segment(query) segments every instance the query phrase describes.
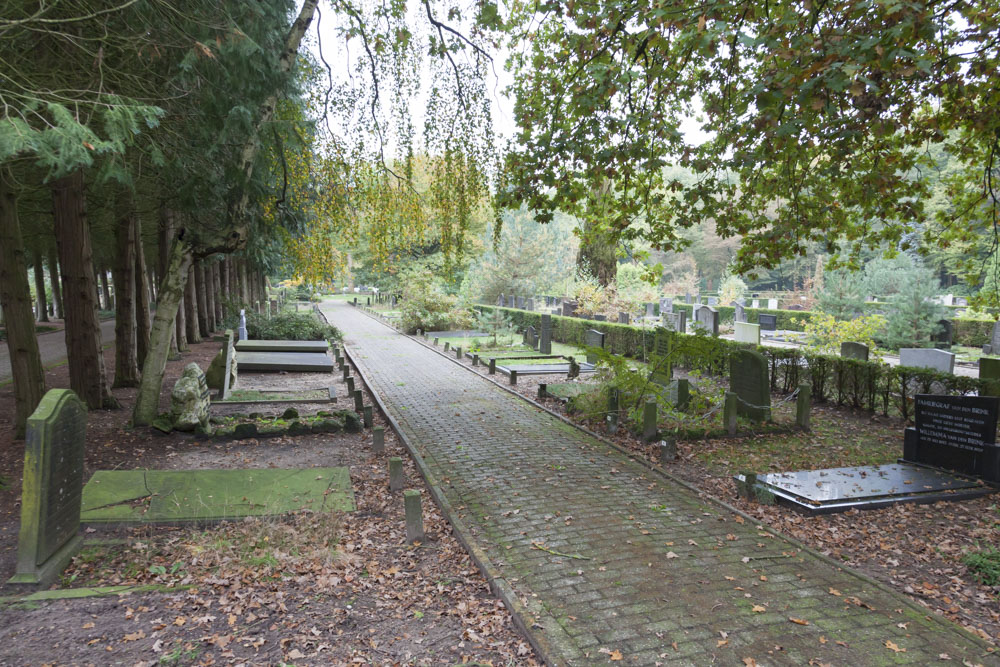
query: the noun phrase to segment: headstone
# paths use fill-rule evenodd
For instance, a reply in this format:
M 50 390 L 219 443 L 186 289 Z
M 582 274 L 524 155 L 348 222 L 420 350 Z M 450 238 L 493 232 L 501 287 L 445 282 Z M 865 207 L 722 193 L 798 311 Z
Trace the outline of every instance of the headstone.
M 956 354 L 942 350 L 930 348 L 901 348 L 899 352 L 900 366 L 931 369 L 939 372 L 953 374 Z
M 905 429 L 903 460 L 947 469 L 959 473 L 978 476 L 989 482 L 1000 482 L 1000 448 L 996 443 L 997 418 L 1000 401 L 997 397 L 971 396 L 946 396 L 919 394 L 914 399 L 916 427 Z
M 270 299 L 270 310 L 271 314 L 276 315 L 279 313 L 279 302 L 275 299 Z
M 605 342 L 605 334 L 599 331 L 591 329 L 585 333 L 585 345 L 589 348 L 604 348 Z M 588 350 L 587 355 L 587 362 L 593 364 L 597 363 L 598 359 L 597 355 Z
M 623 324 L 630 324 L 630 315 L 626 312 L 619 312 L 618 317 L 618 323 Z
M 853 342 L 842 342 L 840 351 L 841 357 L 865 361 L 869 361 L 869 347 L 863 343 Z
M 760 325 L 744 322 L 734 322 L 734 328 L 735 334 L 734 338 L 737 343 L 747 343 L 755 345 L 760 345 Z
M 525 302 L 525 309 L 529 311 L 534 311 L 534 299 L 532 298 L 528 298 Z
M 994 322 L 994 324 L 992 329 L 990 343 L 983 346 L 983 354 L 1000 354 L 1000 321 Z
M 514 308 L 516 304 L 514 295 L 509 295 L 507 299 L 507 306 L 510 308 Z
M 83 484 L 87 410 L 73 391 L 65 389 L 54 389 L 46 393 L 27 421 L 20 522 L 16 571 L 9 583 L 46 586 L 56 579 L 83 542 L 78 534 Z
M 685 303 L 689 305 L 693 303 L 692 296 L 691 294 L 686 294 L 685 297 Z
M 601 314 L 595 314 L 592 318 L 596 321 L 607 321 L 607 317 L 605 315 Z
M 533 349 L 537 349 L 538 344 L 538 340 L 535 328 L 529 325 L 526 329 L 525 337 L 525 341 L 526 345 Z
M 730 356 L 730 388 L 738 397 L 737 413 L 755 421 L 766 421 L 770 419 L 770 389 L 768 379 L 768 364 L 766 358 L 758 352 L 749 350 L 738 350 Z
M 171 394 L 171 419 L 174 429 L 181 431 L 191 431 L 208 425 L 210 403 L 209 392 L 205 376 L 198 365 L 192 362 L 185 366 L 181 376 L 174 385 Z
M 955 297 L 954 304 L 955 306 L 964 307 L 968 307 L 968 299 L 965 297 Z
M 245 311 L 244 309 L 240 309 L 240 318 L 239 322 L 238 331 L 239 340 L 247 340 L 247 333 Z
M 673 300 L 670 298 L 660 298 L 659 300 L 660 312 L 661 316 L 666 313 L 673 312 Z
M 658 327 L 655 332 L 653 353 L 655 358 L 650 376 L 651 381 L 661 386 L 669 386 L 672 377 L 671 356 L 671 345 L 672 341 L 671 334 L 666 328 Z
M 758 321 L 761 331 L 777 331 L 777 315 L 760 313 L 758 316 Z
M 947 294 L 942 296 L 942 302 L 944 306 L 950 306 L 954 305 L 954 294 Z
M 522 296 L 517 296 L 516 299 L 516 306 L 519 310 L 524 308 L 524 297 Z
M 718 305 L 718 300 L 717 298 L 713 296 L 709 296 L 707 299 L 707 305 L 712 306 L 714 306 Z
M 576 301 L 568 300 L 563 302 L 562 307 L 562 315 L 566 317 L 570 317 L 575 315 L 577 306 L 578 305 Z
M 692 325 L 698 327 L 713 337 L 717 337 L 719 330 L 719 319 L 718 312 L 710 306 L 705 305 L 695 309 L 695 318 Z
M 645 317 L 655 317 L 655 304 L 651 303 L 645 303 Z
M 504 294 L 502 293 L 498 296 L 496 305 L 499 307 L 503 307 L 505 303 L 504 298 Z
M 542 314 L 540 328 L 539 349 L 540 353 L 548 355 L 551 354 L 552 330 L 552 324 L 551 315 L 547 314 Z
M 767 308 L 770 310 L 774 310 L 778 309 L 778 300 L 774 298 L 769 298 L 768 300 L 768 304 Z
M 648 401 L 644 404 L 643 417 L 643 428 L 642 437 L 647 442 L 651 442 L 655 440 L 658 432 L 657 415 L 657 402 L 655 401 Z
M 734 322 L 738 323 L 743 322 L 743 323 L 747 322 L 747 318 L 744 306 L 738 302 L 733 302 L 732 305 L 734 309 Z
M 686 327 L 687 315 L 686 311 L 678 310 L 678 311 L 665 313 L 661 318 L 665 327 L 678 333 L 686 333 Z
M 760 303 L 758 299 L 753 299 L 751 303 L 751 308 L 756 309 L 760 308 Z
M 943 319 L 938 321 L 939 328 L 937 334 L 934 339 L 935 343 L 948 347 L 952 346 L 953 340 L 953 322 L 949 319 Z
M 668 399 L 670 403 L 680 410 L 686 409 L 690 398 L 690 383 L 688 379 L 677 379 L 670 383 L 668 390 Z

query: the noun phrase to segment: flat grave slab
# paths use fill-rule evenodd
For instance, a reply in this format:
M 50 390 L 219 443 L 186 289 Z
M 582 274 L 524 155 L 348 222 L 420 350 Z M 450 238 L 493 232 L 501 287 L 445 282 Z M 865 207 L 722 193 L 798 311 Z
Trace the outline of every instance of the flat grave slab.
M 973 478 L 919 465 L 900 463 L 875 466 L 849 467 L 764 474 L 757 477 L 757 485 L 774 494 L 777 500 L 814 514 L 840 512 L 855 508 L 872 509 L 902 502 L 934 502 L 942 500 L 960 500 L 991 493 L 997 490 Z
M 82 490 L 81 522 L 94 524 L 207 522 L 251 516 L 275 516 L 303 509 L 318 511 L 353 511 L 355 507 L 348 468 L 203 470 L 131 470 L 97 471 Z
M 317 352 L 324 353 L 330 348 L 326 341 L 269 340 L 240 340 L 235 343 L 235 347 L 238 352 Z
M 492 335 L 481 331 L 469 330 L 457 330 L 455 331 L 437 331 L 427 332 L 426 335 L 432 338 L 436 337 L 445 338 L 466 338 L 487 337 Z
M 570 369 L 569 363 L 555 363 L 553 364 L 543 364 L 497 365 L 496 369 L 507 376 L 514 370 L 519 376 L 553 374 L 568 374 Z M 581 373 L 595 371 L 595 365 L 587 362 L 580 362 L 578 365 Z
M 595 385 L 579 383 L 557 383 L 546 385 L 546 396 L 560 400 L 565 402 L 588 391 L 593 389 Z
M 334 368 L 333 361 L 326 352 L 243 352 L 237 351 L 237 366 L 240 373 L 249 371 L 290 372 L 332 372 Z

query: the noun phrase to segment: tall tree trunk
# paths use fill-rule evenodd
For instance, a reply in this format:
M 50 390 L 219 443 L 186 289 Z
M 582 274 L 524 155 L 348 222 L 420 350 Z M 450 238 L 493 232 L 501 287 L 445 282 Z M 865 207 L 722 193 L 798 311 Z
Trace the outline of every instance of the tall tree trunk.
M 211 334 L 211 329 L 207 309 L 207 299 L 204 272 L 204 266 L 202 262 L 196 262 L 194 265 L 194 273 L 199 329 L 202 338 L 208 338 Z
M 133 423 L 138 426 L 149 425 L 157 415 L 165 367 L 169 351 L 169 344 L 172 326 L 184 291 L 192 260 L 190 248 L 184 239 L 182 229 L 180 234 L 173 240 L 167 258 L 166 268 L 160 288 L 159 299 L 152 326 L 150 348 L 143 366 L 143 377 L 137 397 L 133 415 Z
M 94 300 L 96 295 L 90 234 L 85 211 L 84 183 L 82 169 L 51 183 L 56 236 L 60 263 L 62 270 L 66 343 L 71 387 L 89 408 L 118 407 L 117 402 L 110 392 L 105 370 L 99 323 Z
M 62 319 L 64 310 L 63 307 L 61 286 L 59 276 L 58 264 L 55 245 L 50 245 L 48 251 L 47 256 L 51 290 L 53 295 L 53 314 L 56 319 Z
M 104 310 L 114 310 L 113 300 L 106 269 L 102 268 L 99 272 L 100 284 L 103 292 Z M 88 232 L 88 238 L 89 236 L 89 230 Z
M 33 254 L 33 271 L 36 294 L 37 321 L 42 322 L 49 322 L 46 295 L 42 255 L 41 251 L 36 249 Z
M 147 270 L 142 239 L 141 220 L 136 216 L 134 245 L 135 265 L 135 307 L 136 329 L 136 348 L 137 360 L 140 367 L 144 365 L 145 358 L 148 353 L 150 341 L 150 293 L 147 281 Z
M 215 332 L 218 328 L 216 323 L 215 308 L 215 294 L 212 263 L 207 261 L 203 263 L 203 273 L 205 289 L 207 319 L 210 332 Z
M 217 329 L 222 329 L 224 320 L 223 301 L 225 293 L 222 288 L 222 281 L 221 276 L 223 264 L 220 260 L 211 264 L 215 296 L 213 302 L 215 306 L 215 310 Z
M 113 387 L 133 387 L 139 385 L 139 369 L 136 351 L 136 324 L 135 287 L 136 260 L 135 253 L 136 217 L 129 194 L 121 191 L 116 208 L 117 225 L 115 231 L 116 264 L 113 271 L 113 278 L 115 289 L 115 367 Z
M 223 306 L 225 306 L 225 301 L 232 300 L 231 275 L 231 257 L 227 255 L 223 259 L 220 265 L 221 287 L 221 294 L 224 295 Z M 224 307 L 223 309 L 223 318 L 226 315 Z
M 174 235 L 174 212 L 161 202 L 159 210 L 157 270 L 158 275 L 157 302 L 159 306 L 159 296 L 162 292 L 162 285 L 165 280 L 170 251 Z M 182 348 L 180 340 L 184 333 L 182 299 L 178 306 L 177 313 L 174 318 L 174 325 L 169 346 L 168 358 L 177 358 L 181 349 L 186 349 L 186 341 Z
M 251 299 L 248 287 L 246 259 L 240 258 L 237 260 L 238 264 L 238 274 L 240 299 L 241 303 L 248 306 L 251 305 Z
M 185 316 L 187 342 L 190 344 L 200 343 L 201 340 L 194 272 L 193 264 L 189 263 L 188 274 L 186 284 L 186 289 L 184 294 Z
M 31 309 L 32 304 L 25 260 L 25 251 L 18 218 L 12 178 L 7 168 L 0 168 L 0 303 L 6 328 L 6 336 L 12 374 L 15 403 L 14 417 L 15 439 L 24 438 L 26 421 L 37 406 L 45 391 L 44 371 L 40 357 Z

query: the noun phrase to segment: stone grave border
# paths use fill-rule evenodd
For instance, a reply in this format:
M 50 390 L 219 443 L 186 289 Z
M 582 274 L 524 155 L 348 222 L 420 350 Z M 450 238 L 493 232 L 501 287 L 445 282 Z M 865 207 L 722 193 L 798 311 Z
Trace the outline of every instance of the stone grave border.
M 447 521 L 451 524 L 458 539 L 489 583 L 492 591 L 511 611 L 513 621 L 545 664 L 560 664 L 549 636 L 564 632 L 555 617 L 538 603 L 528 600 L 522 601 L 486 553 L 475 544 L 476 535 L 467 527 L 445 496 L 438 482 L 410 438 L 386 408 L 381 397 L 372 387 L 367 376 L 351 357 L 345 344 L 344 351 L 384 417 L 410 455 L 428 487 L 432 497 Z M 589 435 L 644 468 L 690 491 L 705 501 L 743 518 L 767 533 L 837 570 L 842 571 L 896 599 L 916 613 L 927 617 L 942 628 L 977 644 L 985 651 L 993 648 L 991 644 L 966 631 L 953 622 L 934 613 L 928 614 L 925 607 L 879 581 L 826 555 L 794 538 L 778 531 L 723 500 L 704 494 L 703 490 L 669 472 L 661 466 L 650 463 L 627 449 L 485 375 L 480 374 L 473 369 L 430 345 L 423 344 L 418 336 L 399 332 L 471 373 L 491 383 L 500 389 L 523 400 L 567 425 Z M 542 625 L 548 635 L 542 636 L 530 630 L 534 625 Z

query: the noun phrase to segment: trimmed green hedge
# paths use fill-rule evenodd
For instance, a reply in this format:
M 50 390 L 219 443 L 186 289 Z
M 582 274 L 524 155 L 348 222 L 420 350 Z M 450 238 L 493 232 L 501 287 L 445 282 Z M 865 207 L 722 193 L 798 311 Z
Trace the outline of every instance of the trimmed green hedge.
M 911 419 L 915 393 L 934 393 L 952 395 L 1000 395 L 1000 382 L 936 372 L 932 370 L 893 366 L 877 361 L 864 362 L 833 355 L 814 354 L 800 349 L 757 346 L 757 350 L 769 360 L 771 388 L 774 392 L 791 393 L 801 384 L 811 384 L 813 401 L 830 402 L 889 415 L 890 408 L 905 419 Z M 583 346 L 585 332 L 592 328 L 605 334 L 605 349 L 612 354 L 641 359 L 653 356 L 654 330 L 628 325 L 552 315 L 553 341 Z M 670 332 L 676 356 L 671 363 L 721 376 L 728 374 L 729 356 L 749 345 L 729 340 Z M 530 326 L 540 329 L 541 313 L 508 308 L 499 308 L 520 329 Z M 494 306 L 478 306 L 488 312 L 499 309 Z M 698 339 L 698 345 L 683 344 Z

